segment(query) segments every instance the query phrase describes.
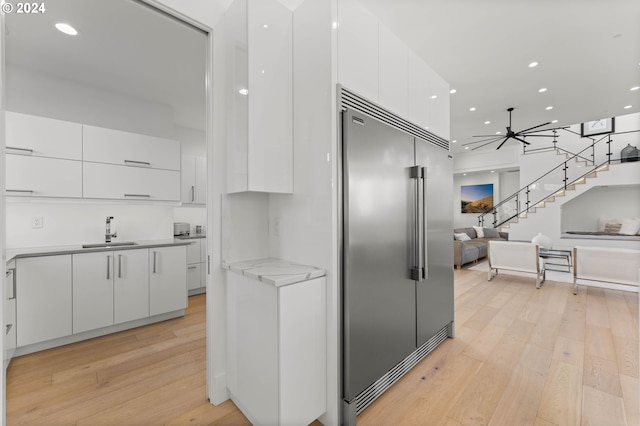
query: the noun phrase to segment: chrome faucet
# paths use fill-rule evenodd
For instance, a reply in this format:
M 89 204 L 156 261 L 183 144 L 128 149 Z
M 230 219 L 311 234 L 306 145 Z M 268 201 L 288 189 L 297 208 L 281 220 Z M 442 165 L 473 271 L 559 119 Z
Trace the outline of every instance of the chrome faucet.
M 106 225 L 105 242 L 110 244 L 112 236 L 113 238 L 117 237 L 117 232 L 111 233 L 111 228 L 110 230 L 111 224 L 111 220 L 115 218 L 114 217 L 108 216 L 106 219 Z

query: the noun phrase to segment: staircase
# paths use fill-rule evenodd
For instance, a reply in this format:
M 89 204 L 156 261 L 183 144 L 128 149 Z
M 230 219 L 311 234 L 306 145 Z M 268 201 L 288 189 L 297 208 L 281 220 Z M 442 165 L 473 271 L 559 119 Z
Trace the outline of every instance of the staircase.
M 562 204 L 582 193 L 593 186 L 592 182 L 610 171 L 612 167 L 625 167 L 626 164 L 635 165 L 639 163 L 630 163 L 620 164 L 620 158 L 614 159 L 611 150 L 612 137 L 616 134 L 609 134 L 598 140 L 592 140 L 592 144 L 575 154 L 558 147 L 554 139 L 553 146 L 534 150 L 525 151 L 525 155 L 537 151 L 549 151 L 553 150 L 559 155 L 564 156 L 564 161 L 541 176 L 537 179 L 494 206 L 492 210 L 479 216 L 478 221 L 479 226 L 492 226 L 508 233 L 517 224 L 527 220 L 562 199 Z M 559 232 L 559 218 L 558 220 L 558 234 Z

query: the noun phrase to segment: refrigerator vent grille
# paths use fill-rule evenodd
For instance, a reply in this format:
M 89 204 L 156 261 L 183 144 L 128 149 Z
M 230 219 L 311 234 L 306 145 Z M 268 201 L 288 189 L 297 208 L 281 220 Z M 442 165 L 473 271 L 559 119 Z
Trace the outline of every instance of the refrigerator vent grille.
M 407 120 L 402 118 L 355 93 L 343 87 L 340 87 L 341 109 L 349 108 L 367 115 L 398 129 L 414 136 L 420 138 L 449 151 L 449 141 L 428 131 L 425 129 Z
M 448 331 L 449 325 L 447 325 L 427 341 L 420 347 L 390 370 L 362 392 L 355 398 L 356 404 L 356 415 L 361 412 L 412 368 L 432 351 L 448 337 Z

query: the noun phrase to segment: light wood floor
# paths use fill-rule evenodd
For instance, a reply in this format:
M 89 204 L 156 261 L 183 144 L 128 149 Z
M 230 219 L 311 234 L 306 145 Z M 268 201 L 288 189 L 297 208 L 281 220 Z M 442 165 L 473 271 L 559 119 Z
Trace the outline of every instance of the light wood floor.
M 531 278 L 500 275 L 489 283 L 485 273 L 463 270 L 455 272 L 456 339 L 448 339 L 358 417 L 358 425 L 449 425 L 472 424 L 517 425 L 640 425 L 638 410 L 638 294 L 581 287 L 578 296 L 571 295 L 571 285 L 549 281 L 538 291 Z M 190 297 L 190 305 L 186 317 L 13 359 L 8 371 L 7 384 L 7 425 L 245 425 L 250 423 L 229 400 L 216 408 L 210 405 L 205 397 L 205 295 Z

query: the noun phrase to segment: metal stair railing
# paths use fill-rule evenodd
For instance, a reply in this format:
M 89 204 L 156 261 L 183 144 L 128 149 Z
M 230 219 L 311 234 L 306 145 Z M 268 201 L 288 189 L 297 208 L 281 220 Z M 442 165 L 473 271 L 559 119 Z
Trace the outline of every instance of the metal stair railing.
M 478 216 L 478 226 L 484 226 L 487 215 L 494 216 L 491 224 L 495 229 L 517 218 L 522 217 L 537 208 L 543 207 L 547 201 L 558 196 L 562 196 L 567 189 L 573 185 L 580 183 L 581 179 L 585 179 L 593 173 L 599 170 L 604 166 L 620 160 L 613 160 L 611 150 L 611 137 L 616 135 L 640 132 L 640 130 L 608 134 L 597 140 L 589 138 L 594 142 L 576 154 L 574 154 L 561 163 L 502 201 L 494 206 L 491 210 Z M 542 186 L 540 182 L 545 178 L 554 174 L 559 171 L 562 183 L 554 185 L 554 189 L 533 203 L 531 199 L 531 191 Z M 575 177 L 569 177 L 569 163 L 573 160 L 585 161 L 589 170 Z M 596 145 L 603 141 L 606 146 L 605 160 L 596 163 Z M 585 155 L 588 150 L 592 152 Z M 589 155 L 591 159 L 586 158 Z M 520 208 L 523 203 L 524 207 Z M 497 216 L 502 213 L 501 217 Z

